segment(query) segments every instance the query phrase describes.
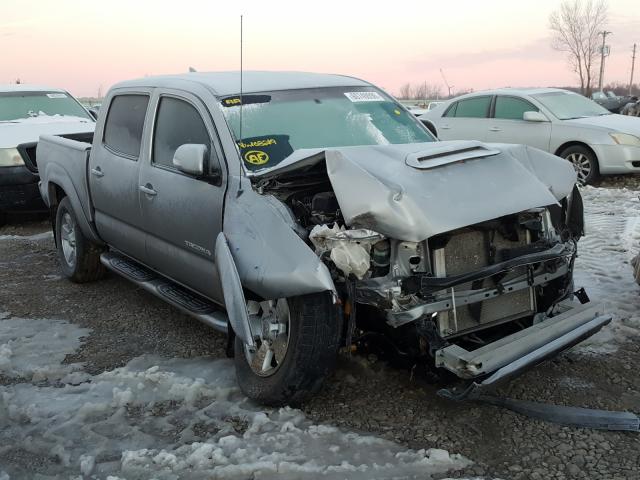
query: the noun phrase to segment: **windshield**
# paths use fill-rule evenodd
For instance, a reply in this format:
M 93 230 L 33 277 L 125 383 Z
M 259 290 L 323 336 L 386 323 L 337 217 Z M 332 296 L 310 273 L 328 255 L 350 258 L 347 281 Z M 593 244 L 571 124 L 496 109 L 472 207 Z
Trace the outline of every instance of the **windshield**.
M 610 114 L 610 112 L 595 102 L 579 94 L 568 92 L 550 92 L 552 93 L 537 94 L 533 96 L 548 109 L 549 109 L 554 116 L 561 120 L 583 118 Z
M 61 92 L 27 92 L 21 91 L 19 92 L 0 92 L 0 122 L 16 122 L 29 121 L 34 118 L 41 117 L 55 116 L 66 117 L 77 117 L 87 120 L 92 121 L 92 119 L 77 101 L 65 93 Z
M 237 95 L 221 99 L 222 110 L 238 144 L 246 168 L 253 171 L 272 167 L 299 149 L 368 145 L 403 144 L 435 141 L 434 137 L 410 114 L 386 94 L 372 87 L 333 87 L 279 91 L 243 95 L 242 120 L 242 139 L 240 133 L 240 97 Z

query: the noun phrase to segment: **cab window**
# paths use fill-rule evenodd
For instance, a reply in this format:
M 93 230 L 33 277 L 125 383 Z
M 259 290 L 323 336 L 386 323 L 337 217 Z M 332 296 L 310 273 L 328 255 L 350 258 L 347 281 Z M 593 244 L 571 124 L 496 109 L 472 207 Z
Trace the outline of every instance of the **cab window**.
M 104 134 L 103 141 L 106 146 L 115 153 L 135 159 L 139 156 L 145 117 L 148 105 L 149 97 L 145 95 L 126 95 L 122 94 L 114 97 L 111 101 L 104 129 Z
M 534 111 L 538 113 L 539 109 L 529 102 L 523 99 L 514 97 L 504 96 L 498 96 L 496 100 L 494 117 L 497 119 L 523 120 L 523 114 L 528 111 Z
M 208 154 L 211 155 L 211 141 L 204 122 L 198 111 L 188 102 L 172 97 L 161 97 L 158 107 L 152 151 L 152 162 L 156 165 L 168 168 L 174 169 L 173 158 L 178 147 L 185 144 L 202 144 L 207 146 Z

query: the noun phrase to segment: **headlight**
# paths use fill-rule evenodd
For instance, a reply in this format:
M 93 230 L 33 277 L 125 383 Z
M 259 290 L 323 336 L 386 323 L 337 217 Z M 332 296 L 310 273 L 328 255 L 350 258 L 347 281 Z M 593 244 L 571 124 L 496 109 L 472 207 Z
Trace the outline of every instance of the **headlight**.
M 17 149 L 13 148 L 9 148 L 7 149 L 0 149 L 0 167 L 6 167 L 24 165 L 24 162 L 20 154 Z
M 640 147 L 640 138 L 633 135 L 622 133 L 610 133 L 610 135 L 617 144 L 621 145 L 625 145 L 636 146 Z

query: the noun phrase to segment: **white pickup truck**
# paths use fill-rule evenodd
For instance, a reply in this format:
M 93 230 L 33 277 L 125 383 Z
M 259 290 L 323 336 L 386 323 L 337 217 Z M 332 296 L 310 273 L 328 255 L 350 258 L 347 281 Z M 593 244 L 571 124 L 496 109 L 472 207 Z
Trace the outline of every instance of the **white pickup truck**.
M 577 343 L 611 321 L 598 304 L 575 305 L 572 275 L 578 240 L 583 233 L 582 205 L 572 165 L 557 157 L 530 147 L 459 141 L 439 142 L 412 114 L 384 92 L 365 81 L 345 76 L 281 72 L 245 72 L 242 91 L 238 72 L 142 78 L 115 85 L 106 96 L 91 144 L 53 136 L 42 136 L 37 149 L 43 199 L 52 210 L 59 259 L 64 274 L 76 283 L 99 279 L 107 268 L 215 328 L 228 332 L 240 387 L 251 398 L 269 404 L 297 403 L 316 390 L 333 368 L 339 348 L 365 345 L 372 333 L 433 368 L 448 370 L 469 383 L 469 389 L 485 388 Z

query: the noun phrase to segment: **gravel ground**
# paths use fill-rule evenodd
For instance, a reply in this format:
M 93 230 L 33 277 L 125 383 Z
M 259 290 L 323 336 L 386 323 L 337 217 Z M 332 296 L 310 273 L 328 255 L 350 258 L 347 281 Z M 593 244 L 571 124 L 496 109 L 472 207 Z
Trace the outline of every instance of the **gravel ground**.
M 530 419 L 496 407 L 446 401 L 436 396 L 437 387 L 411 375 L 409 371 L 392 368 L 380 361 L 355 355 L 342 358 L 339 368 L 320 393 L 301 409 L 314 421 L 383 436 L 414 449 L 439 448 L 462 454 L 476 462 L 473 466 L 452 475 L 510 479 L 640 479 L 640 437 L 637 433 L 605 432 L 563 427 Z M 226 338 L 186 316 L 124 280 L 113 275 L 93 284 L 75 285 L 61 278 L 51 237 L 45 234 L 31 240 L 9 236 L 29 236 L 48 231 L 49 225 L 45 219 L 0 227 L 0 250 L 0 309 L 18 317 L 63 319 L 93 330 L 77 353 L 67 358 L 66 362 L 84 362 L 86 371 L 95 374 L 125 365 L 129 360 L 144 354 L 186 358 L 207 355 L 224 359 Z M 631 341 L 621 345 L 614 355 L 587 354 L 571 351 L 529 372 L 503 387 L 500 393 L 515 398 L 569 405 L 621 410 L 640 411 L 640 342 Z M 48 458 L 37 459 L 23 451 L 13 450 L 0 459 L 0 465 L 50 462 Z M 606 178 L 600 186 L 640 188 L 640 176 Z M 0 384 L 11 380 L 0 377 Z

